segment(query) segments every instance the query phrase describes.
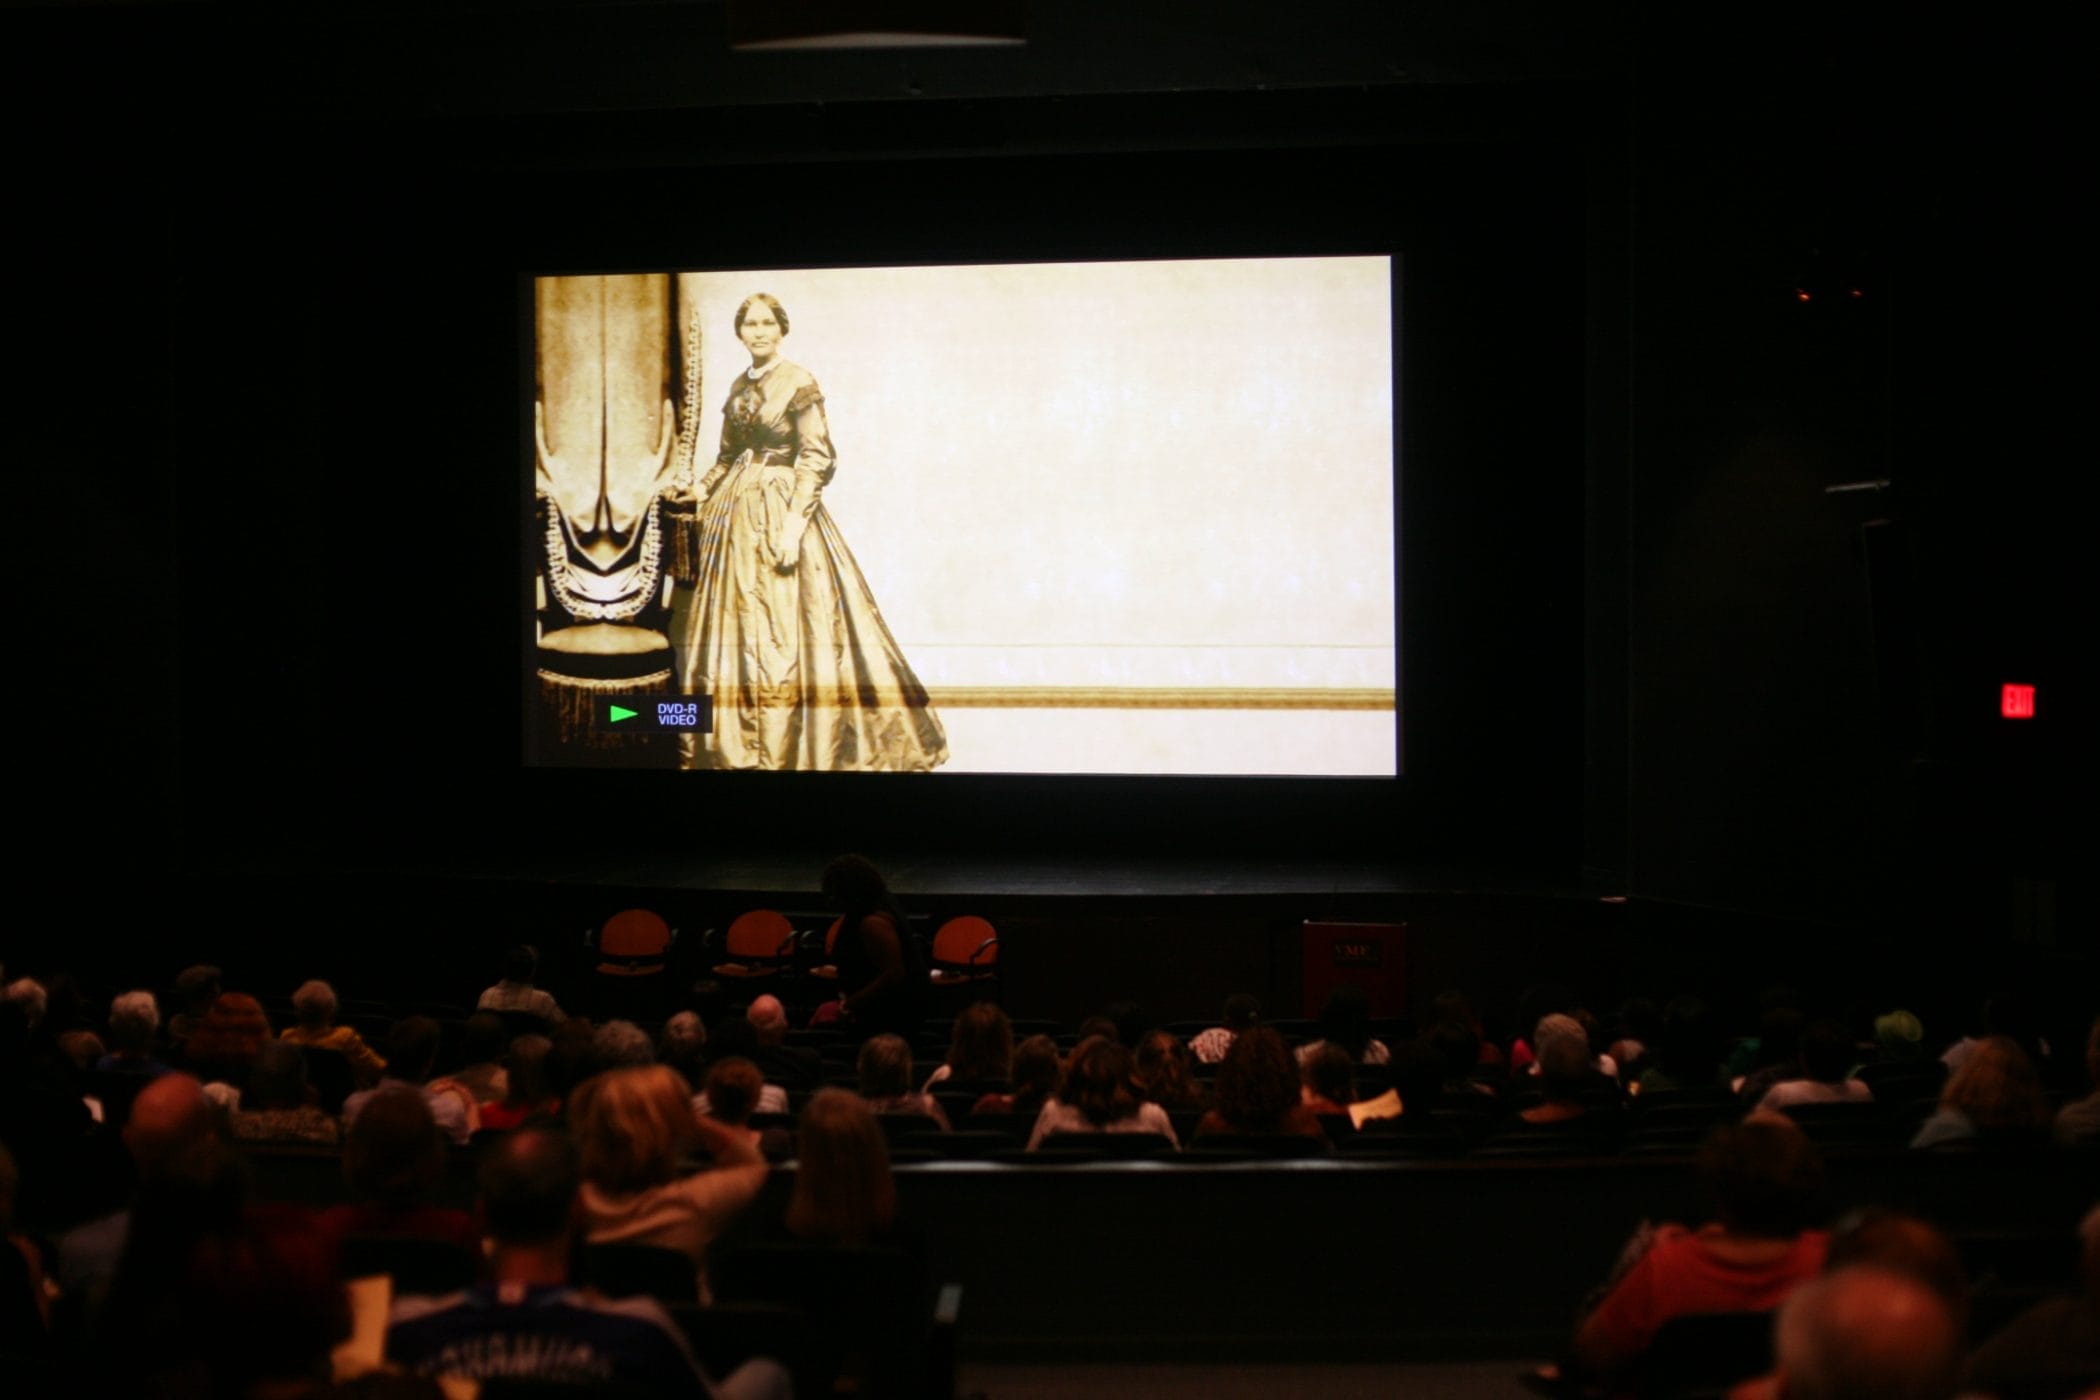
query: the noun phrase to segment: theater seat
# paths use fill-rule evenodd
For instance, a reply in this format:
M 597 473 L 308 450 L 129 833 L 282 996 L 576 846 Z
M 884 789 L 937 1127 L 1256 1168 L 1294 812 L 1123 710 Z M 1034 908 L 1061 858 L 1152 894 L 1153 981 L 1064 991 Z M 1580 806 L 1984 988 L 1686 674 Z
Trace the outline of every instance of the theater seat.
M 346 1279 L 383 1275 L 391 1278 L 396 1293 L 438 1296 L 458 1291 L 473 1284 L 480 1262 L 458 1245 L 447 1241 L 403 1236 L 349 1235 L 341 1241 L 337 1274 Z
M 628 1243 L 587 1244 L 582 1252 L 583 1282 L 612 1298 L 645 1295 L 665 1303 L 698 1303 L 696 1270 L 691 1258 L 681 1251 L 658 1246 Z
M 720 959 L 712 968 L 715 976 L 745 983 L 779 977 L 792 963 L 795 940 L 794 928 L 785 915 L 770 909 L 756 909 L 738 916 L 723 933 L 716 953 Z
M 939 1397 L 953 1395 L 954 1376 L 948 1368 L 956 1310 L 939 1306 L 919 1260 L 903 1250 L 837 1248 L 805 1244 L 765 1244 L 731 1250 L 713 1272 L 716 1295 L 723 1304 L 766 1303 L 796 1308 L 808 1317 L 810 1344 L 793 1370 L 797 1395 L 822 1396 L 845 1390 L 872 1397 Z

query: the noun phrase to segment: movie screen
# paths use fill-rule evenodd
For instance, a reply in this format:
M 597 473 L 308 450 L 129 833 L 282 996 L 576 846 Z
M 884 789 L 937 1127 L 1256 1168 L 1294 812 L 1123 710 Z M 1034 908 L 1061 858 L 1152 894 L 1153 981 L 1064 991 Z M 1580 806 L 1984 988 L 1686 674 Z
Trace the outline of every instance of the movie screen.
M 541 277 L 531 285 L 531 516 L 522 567 L 531 617 L 524 668 L 527 761 L 536 765 L 715 770 L 1057 774 L 1391 776 L 1399 772 L 1394 264 L 1382 257 L 790 269 Z

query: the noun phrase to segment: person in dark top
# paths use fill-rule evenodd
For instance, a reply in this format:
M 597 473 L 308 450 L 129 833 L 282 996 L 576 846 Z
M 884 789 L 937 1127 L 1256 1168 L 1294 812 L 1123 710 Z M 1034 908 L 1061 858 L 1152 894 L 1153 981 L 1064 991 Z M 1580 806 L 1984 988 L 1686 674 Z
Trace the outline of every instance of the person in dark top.
M 862 856 L 844 854 L 828 864 L 823 877 L 823 891 L 842 918 L 834 953 L 841 995 L 841 1025 L 857 1034 L 895 1033 L 910 1038 L 924 1018 L 930 990 L 924 958 L 909 935 L 906 919 L 878 870 Z
M 651 1395 L 721 1397 L 748 1400 L 789 1395 L 789 1375 L 773 1361 L 753 1359 L 718 1385 L 708 1383 L 678 1328 L 659 1303 L 642 1296 L 614 1301 L 568 1286 L 569 1259 L 579 1220 L 580 1159 L 565 1134 L 525 1127 L 489 1146 L 478 1174 L 482 1214 L 491 1242 L 490 1283 L 443 1298 L 404 1298 L 395 1304 L 387 1326 L 386 1353 L 392 1363 L 416 1373 L 582 1386 L 609 1386 Z

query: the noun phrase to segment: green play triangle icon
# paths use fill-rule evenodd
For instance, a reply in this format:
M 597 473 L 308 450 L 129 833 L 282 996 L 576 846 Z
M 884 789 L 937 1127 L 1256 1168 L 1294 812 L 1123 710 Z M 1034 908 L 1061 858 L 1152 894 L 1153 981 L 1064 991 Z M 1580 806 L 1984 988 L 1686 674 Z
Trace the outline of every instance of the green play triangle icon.
M 609 707 L 609 716 L 610 722 L 616 723 L 636 717 L 637 711 L 612 703 Z

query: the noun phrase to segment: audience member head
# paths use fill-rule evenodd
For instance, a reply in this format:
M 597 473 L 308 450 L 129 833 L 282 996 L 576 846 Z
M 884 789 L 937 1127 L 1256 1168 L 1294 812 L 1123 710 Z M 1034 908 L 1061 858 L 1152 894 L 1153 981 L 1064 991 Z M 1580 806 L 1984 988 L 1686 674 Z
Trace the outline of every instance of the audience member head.
M 1004 1083 L 1011 1075 L 1013 1046 L 1011 1021 L 1003 1009 L 992 1003 L 979 1001 L 967 1008 L 956 1020 L 946 1062 L 955 1081 L 966 1083 L 986 1081 Z
M 1303 1086 L 1315 1096 L 1344 1107 L 1354 1100 L 1353 1078 L 1355 1063 L 1344 1049 L 1330 1042 L 1319 1045 L 1307 1056 L 1302 1066 Z
M 1962 1356 L 1958 1321 L 1943 1300 L 1928 1287 L 1895 1271 L 1857 1264 L 1814 1280 L 1797 1289 L 1780 1309 L 1775 1338 L 1780 1395 L 1787 1400 L 1945 1400 L 1956 1393 Z
M 861 1048 L 857 1064 L 860 1094 L 869 1099 L 876 1100 L 896 1097 L 910 1093 L 912 1060 L 910 1046 L 903 1038 L 892 1034 L 872 1036 Z
M 1364 988 L 1344 983 L 1331 991 L 1320 1014 L 1318 1025 L 1320 1039 L 1340 1046 L 1355 1060 L 1362 1061 L 1370 1039 L 1370 999 Z
M 504 1053 L 509 1040 L 508 1028 L 502 1018 L 490 1012 L 478 1012 L 467 1018 L 462 1027 L 458 1059 L 463 1065 L 476 1066 L 495 1063 Z
M 756 1029 L 746 1016 L 737 1014 L 717 1018 L 708 1035 L 704 1058 L 711 1062 L 733 1056 L 755 1059 L 761 1048 Z
M 1563 1013 L 1553 1013 L 1541 1018 L 1537 1024 L 1532 1038 L 1534 1049 L 1542 1058 L 1545 1045 L 1558 1041 L 1573 1043 L 1587 1061 L 1592 1055 L 1590 1031 L 1576 1016 Z
M 1760 1016 L 1756 1064 L 1761 1067 L 1791 1067 L 1799 1061 L 1801 1039 L 1807 1023 L 1805 1015 L 1797 1008 L 1782 1006 L 1768 1009 Z
M 1433 1107 L 1444 1094 L 1448 1068 L 1446 1060 L 1426 1040 L 1418 1039 L 1398 1042 L 1392 1046 L 1389 1067 L 1390 1084 L 1400 1097 L 1403 1113 L 1418 1113 Z M 1461 1027 L 1476 1046 L 1478 1042 L 1469 1029 Z
M 1258 1023 L 1260 1016 L 1260 1004 L 1257 998 L 1250 994 L 1242 992 L 1229 995 L 1222 1006 L 1221 1021 L 1223 1027 L 1236 1033 L 1243 1031 Z
M 1053 1095 L 1062 1070 L 1058 1047 L 1051 1037 L 1039 1034 L 1026 1038 L 1016 1048 L 1013 1060 L 1012 1078 L 1015 1110 L 1034 1110 Z
M 242 1101 L 243 1109 L 284 1110 L 303 1108 L 308 1104 L 308 1070 L 305 1056 L 298 1044 L 278 1039 L 269 1043 L 261 1050 L 251 1070 Z
M 674 1014 L 666 1023 L 657 1048 L 657 1060 L 675 1069 L 690 1083 L 696 1083 L 703 1079 L 707 1038 L 704 1022 L 697 1012 L 686 1010 Z
M 1080 1043 L 1074 1050 L 1058 1092 L 1059 1100 L 1097 1128 L 1132 1117 L 1144 1100 L 1142 1087 L 1136 1081 L 1133 1056 L 1119 1041 L 1106 1037 L 1092 1037 Z
M 5 1000 L 21 1008 L 25 1021 L 33 1032 L 45 1018 L 49 1000 L 47 990 L 43 984 L 31 978 L 24 977 L 7 984 L 3 993 Z
M 1542 1036 L 1538 1052 L 1540 1088 L 1543 1098 L 1550 1103 L 1567 1105 L 1578 1104 L 1595 1073 L 1586 1039 L 1580 1040 L 1567 1035 Z
M 501 967 L 501 980 L 508 983 L 530 985 L 535 979 L 538 963 L 538 952 L 530 945 L 519 944 L 508 947 L 503 953 Z
M 590 1091 L 579 1095 L 583 1107 L 578 1131 L 585 1179 L 610 1195 L 629 1195 L 673 1179 L 696 1131 L 690 1089 L 673 1070 L 659 1065 L 610 1070 L 594 1079 Z
M 867 858 L 854 854 L 845 854 L 835 858 L 825 868 L 822 878 L 822 890 L 832 907 L 850 923 L 854 920 L 886 908 L 890 901 L 890 893 L 881 872 Z
M 513 1039 L 502 1060 L 506 1073 L 506 1092 L 504 1102 L 513 1107 L 537 1107 L 552 1096 L 547 1080 L 548 1061 L 553 1043 L 547 1036 L 527 1033 Z
M 1662 1023 L 1662 1011 L 1650 998 L 1637 996 L 1626 999 L 1620 1006 L 1616 1019 L 1618 1037 L 1638 1043 L 1643 1049 L 1651 1052 L 1659 1041 Z
M 777 1046 L 784 1043 L 789 1024 L 785 1008 L 779 998 L 770 994 L 762 994 L 751 1002 L 745 1014 L 753 1028 L 760 1046 Z
M 184 1013 L 192 1017 L 201 1017 L 223 991 L 223 974 L 220 968 L 205 963 L 188 967 L 178 974 L 174 982 L 174 991 Z
M 215 1138 L 216 1120 L 199 1080 L 191 1075 L 178 1073 L 159 1076 L 138 1092 L 122 1132 L 124 1144 L 136 1164 L 141 1180 L 149 1180 L 199 1144 Z
M 436 1190 L 444 1160 L 444 1142 L 422 1093 L 399 1086 L 380 1090 L 365 1100 L 348 1131 L 344 1153 L 344 1175 L 353 1195 L 394 1210 L 405 1210 L 427 1203 Z
M 1102 1015 L 1114 1026 L 1116 1039 L 1127 1049 L 1134 1050 L 1143 1034 L 1150 1026 L 1149 1019 L 1139 1003 L 1126 999 L 1114 1002 L 1104 1008 Z
M 2032 1061 L 2013 1038 L 1994 1035 L 1984 1038 L 1948 1080 L 1941 1094 L 1941 1107 L 1960 1111 L 1978 1128 L 2016 1131 L 2045 1128 L 2052 1119 L 2052 1107 Z
M 842 1089 L 824 1087 L 811 1097 L 800 1118 L 797 1177 L 786 1215 L 788 1230 L 799 1238 L 827 1244 L 862 1246 L 872 1244 L 888 1231 L 895 1217 L 895 1190 L 885 1138 L 867 1101 Z
M 571 1018 L 554 1029 L 550 1036 L 550 1050 L 545 1062 L 547 1087 L 550 1093 L 567 1101 L 584 1084 L 593 1080 L 598 1071 L 594 1049 L 594 1029 L 589 1022 L 578 1018 Z
M 1874 1036 L 1882 1060 L 1890 1062 L 1914 1062 L 1924 1057 L 1924 1026 L 1912 1011 L 1898 1008 L 1877 1017 L 1874 1022 Z
M 442 1042 L 441 1028 L 433 1018 L 418 1015 L 404 1018 L 394 1023 L 388 1032 L 386 1056 L 389 1076 L 416 1084 L 427 1082 L 433 1072 Z
M 576 1199 L 582 1176 L 579 1151 L 567 1134 L 536 1128 L 521 1128 L 492 1143 L 483 1154 L 477 1176 L 481 1222 L 499 1250 L 553 1246 L 566 1247 L 577 1219 Z
M 1295 1057 L 1275 1030 L 1259 1025 L 1237 1036 L 1220 1067 L 1215 1088 L 1216 1111 L 1235 1132 L 1261 1133 L 1277 1131 L 1286 1115 L 1302 1101 Z
M 1848 1216 L 1831 1233 L 1825 1265 L 1826 1274 L 1855 1265 L 1875 1266 L 1910 1277 L 1937 1293 L 1964 1326 L 1969 1304 L 1969 1282 L 1956 1245 L 1938 1227 L 1920 1218 L 1888 1210 L 1871 1209 Z
M 1807 1079 L 1824 1083 L 1839 1083 L 1846 1079 L 1854 1059 L 1855 1049 L 1853 1041 L 1841 1022 L 1825 1018 L 1810 1023 L 1801 1030 L 1799 1056 L 1803 1074 Z
M 253 996 L 236 992 L 223 992 L 211 1003 L 200 1022 L 194 1024 L 185 1045 L 185 1059 L 206 1078 L 241 1084 L 261 1049 L 270 1041 L 270 1029 L 261 1005 Z
M 744 1127 L 757 1106 L 763 1087 L 763 1075 L 755 1063 L 743 1057 L 731 1057 L 716 1062 L 707 1073 L 704 1089 L 710 1117 L 732 1126 Z
M 1169 1109 L 1177 1109 L 1201 1103 L 1202 1094 L 1194 1079 L 1191 1054 L 1186 1044 L 1168 1030 L 1160 1029 L 1148 1033 L 1141 1042 L 1135 1055 L 1135 1074 L 1147 1099 Z
M 329 983 L 319 980 L 308 980 L 300 985 L 291 996 L 292 1006 L 300 1026 L 310 1031 L 322 1031 L 329 1027 L 337 1015 L 339 1004 L 336 993 Z
M 1813 1143 L 1794 1125 L 1777 1114 L 1759 1114 L 1743 1122 L 1717 1128 L 1705 1139 L 1698 1156 L 1698 1172 L 1721 1224 L 1729 1233 L 1769 1238 L 1793 1238 L 1816 1223 L 1820 1213 L 1823 1182 L 1822 1158 Z
M 113 1053 L 126 1058 L 146 1058 L 152 1054 L 161 1019 L 156 999 L 150 991 L 134 990 L 120 994 L 112 1000 L 108 1019 L 109 1041 Z
M 90 1071 L 106 1052 L 102 1039 L 91 1030 L 76 1028 L 60 1032 L 56 1038 L 57 1047 L 64 1058 L 77 1070 Z
M 1075 1044 L 1097 1036 L 1112 1039 L 1120 1039 L 1119 1029 L 1114 1021 L 1105 1015 L 1097 1014 L 1088 1017 L 1078 1025 L 1075 1035 Z
M 611 1020 L 598 1027 L 593 1038 L 594 1056 L 602 1071 L 646 1066 L 655 1063 L 654 1049 L 647 1034 L 635 1022 L 624 1020 Z
M 1682 1087 L 1702 1087 L 1715 1082 L 1722 1053 L 1722 1039 L 1717 1018 L 1708 1002 L 1690 993 L 1670 999 L 1664 1010 L 1664 1019 L 1655 1066 L 1671 1082 Z
M 1442 1082 L 1453 1087 L 1464 1087 L 1479 1064 L 1481 1039 L 1477 1031 L 1470 1022 L 1447 1016 L 1435 1024 L 1427 1034 L 1426 1044 L 1440 1062 Z
M 1454 989 L 1441 992 L 1432 1000 L 1430 1020 L 1436 1022 L 1447 1020 L 1457 1020 L 1472 1028 L 1477 1036 L 1481 1033 L 1481 1020 L 1467 996 Z

